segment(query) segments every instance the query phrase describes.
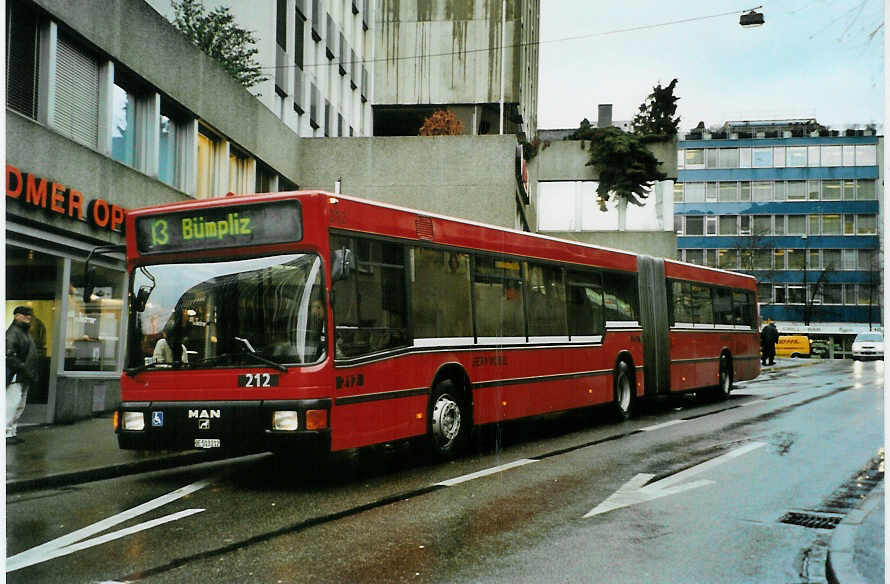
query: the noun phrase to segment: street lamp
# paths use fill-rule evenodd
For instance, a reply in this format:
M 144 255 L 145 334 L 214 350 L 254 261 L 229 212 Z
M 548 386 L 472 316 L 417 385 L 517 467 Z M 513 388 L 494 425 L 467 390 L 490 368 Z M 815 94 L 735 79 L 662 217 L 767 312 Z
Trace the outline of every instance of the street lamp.
M 739 25 L 746 28 L 751 28 L 761 26 L 763 25 L 765 21 L 763 13 L 755 11 L 763 6 L 759 6 L 747 13 L 740 15 Z

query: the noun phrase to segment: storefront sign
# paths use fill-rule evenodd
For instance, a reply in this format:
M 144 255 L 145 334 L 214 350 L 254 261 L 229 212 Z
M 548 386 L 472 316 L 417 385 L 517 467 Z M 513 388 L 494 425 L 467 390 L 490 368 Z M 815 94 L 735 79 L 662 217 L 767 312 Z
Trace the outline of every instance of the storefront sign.
M 86 202 L 81 192 L 57 182 L 53 182 L 30 173 L 22 173 L 17 167 L 6 164 L 6 194 L 8 199 L 16 200 L 26 208 L 39 208 L 49 214 L 86 222 L 100 229 L 117 232 L 123 232 L 126 209 L 100 198 Z

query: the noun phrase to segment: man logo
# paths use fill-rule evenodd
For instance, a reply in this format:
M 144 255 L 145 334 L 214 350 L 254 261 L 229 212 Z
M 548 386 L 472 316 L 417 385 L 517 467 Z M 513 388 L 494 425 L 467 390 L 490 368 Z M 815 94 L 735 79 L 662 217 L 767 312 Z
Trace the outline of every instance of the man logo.
M 198 429 L 203 430 L 209 430 L 210 428 L 210 419 L 199 419 L 198 422 Z
M 188 418 L 191 419 L 195 418 L 198 419 L 206 419 L 221 418 L 221 410 L 207 410 L 205 409 L 201 410 L 193 409 L 189 409 L 188 412 Z

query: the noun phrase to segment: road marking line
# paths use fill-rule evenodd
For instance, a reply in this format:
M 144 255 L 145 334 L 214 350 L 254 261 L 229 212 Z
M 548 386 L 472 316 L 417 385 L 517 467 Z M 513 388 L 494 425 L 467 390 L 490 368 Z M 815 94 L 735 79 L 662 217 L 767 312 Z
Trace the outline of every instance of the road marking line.
M 38 562 L 31 561 L 32 557 L 41 558 L 58 549 L 63 548 L 126 521 L 184 497 L 209 485 L 210 481 L 202 480 L 188 485 L 157 498 L 73 532 L 7 558 L 7 572 L 12 571 L 11 565 L 31 565 Z
M 537 460 L 529 459 L 520 459 L 512 462 L 473 473 L 457 477 L 444 481 L 435 484 L 435 486 L 444 486 L 448 487 L 472 480 L 504 471 L 531 463 L 538 462 Z
M 747 445 L 685 470 L 652 483 L 647 483 L 656 475 L 645 473 L 641 473 L 632 478 L 605 500 L 582 517 L 587 518 L 621 508 L 649 501 L 693 489 L 714 484 L 715 481 L 703 479 L 683 484 L 677 484 L 692 476 L 710 469 L 729 460 L 743 455 L 766 445 L 762 442 L 754 442 Z
M 89 548 L 167 523 L 193 515 L 204 511 L 204 509 L 187 509 L 176 513 L 142 523 L 97 537 L 52 550 L 47 550 L 47 552 L 39 557 L 32 556 L 23 561 L 15 561 L 11 558 L 7 565 L 7 572 L 13 571 Z
M 679 420 L 674 420 L 646 427 L 639 429 L 642 431 L 652 431 L 679 424 L 687 421 L 686 420 Z

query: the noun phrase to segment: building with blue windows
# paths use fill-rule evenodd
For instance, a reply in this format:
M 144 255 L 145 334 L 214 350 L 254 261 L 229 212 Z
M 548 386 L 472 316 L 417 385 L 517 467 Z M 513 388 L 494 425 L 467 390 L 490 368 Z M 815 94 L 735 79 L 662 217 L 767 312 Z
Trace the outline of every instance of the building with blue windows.
M 882 298 L 881 220 L 883 140 L 873 129 L 830 131 L 812 119 L 729 122 L 715 132 L 700 127 L 680 137 L 678 145 L 678 179 L 674 187 L 674 213 L 678 259 L 697 264 L 750 273 L 757 278 L 761 318 L 774 320 L 782 334 L 807 334 L 813 339 L 823 339 L 836 357 L 848 353 L 854 334 L 880 327 Z

